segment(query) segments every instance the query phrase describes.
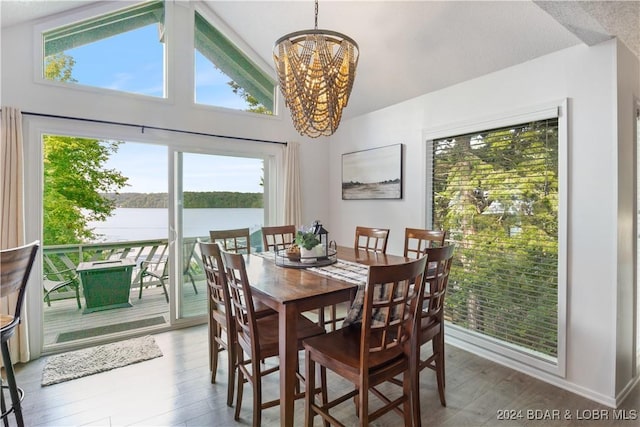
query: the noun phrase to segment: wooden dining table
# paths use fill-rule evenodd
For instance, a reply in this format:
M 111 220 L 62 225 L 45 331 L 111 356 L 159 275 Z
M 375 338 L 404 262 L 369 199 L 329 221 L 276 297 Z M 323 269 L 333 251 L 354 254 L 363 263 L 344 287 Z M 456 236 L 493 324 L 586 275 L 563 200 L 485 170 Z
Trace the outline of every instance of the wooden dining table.
M 354 299 L 358 285 L 332 277 L 325 276 L 304 268 L 289 268 L 276 265 L 273 258 L 253 254 L 247 257 L 246 267 L 254 298 L 279 312 L 280 404 L 281 426 L 294 426 L 294 400 L 296 380 L 296 371 L 298 356 L 296 329 L 298 314 L 304 312 Z M 390 255 L 337 246 L 337 259 L 367 265 L 391 265 L 407 262 L 409 259 L 402 256 Z

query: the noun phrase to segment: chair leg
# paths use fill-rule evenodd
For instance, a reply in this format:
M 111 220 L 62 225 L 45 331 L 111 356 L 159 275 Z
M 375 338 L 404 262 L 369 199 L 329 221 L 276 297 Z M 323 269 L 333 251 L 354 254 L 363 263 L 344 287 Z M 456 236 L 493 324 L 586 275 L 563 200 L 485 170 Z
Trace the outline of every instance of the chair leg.
M 334 305 L 331 305 L 331 330 L 332 332 L 336 330 L 337 316 L 337 311 L 335 303 Z
M 144 275 L 141 275 L 140 278 L 139 296 L 139 299 L 141 299 L 142 295 L 143 283 L 143 279 Z
M 218 358 L 220 349 L 220 346 L 217 340 L 219 336 L 220 332 L 220 328 L 217 322 L 211 319 L 211 323 L 210 346 L 211 351 L 210 358 L 211 380 L 212 385 L 216 382 L 216 378 L 218 362 Z
M 369 388 L 368 383 L 365 379 L 364 383 L 365 383 L 363 387 L 360 387 L 358 395 L 354 397 L 356 397 L 358 401 L 358 415 L 360 422 L 360 426 L 368 426 L 369 422 L 368 415 L 369 417 L 368 400 L 368 392 Z
M 228 386 L 227 405 L 231 407 L 233 403 L 234 389 L 235 375 L 236 371 L 237 355 L 237 351 L 234 343 L 231 339 L 230 333 L 227 335 L 228 363 L 228 381 L 227 379 Z
M 23 427 L 24 425 L 22 414 L 20 398 L 20 393 L 16 382 L 13 368 L 7 341 L 3 341 L 1 345 L 2 356 L 11 398 L 13 411 L 16 419 L 16 422 L 19 427 Z
M 191 281 L 195 294 L 198 294 L 198 291 L 193 277 L 191 273 L 189 272 L 187 272 L 188 275 Z
M 238 369 L 237 383 L 236 404 L 236 408 L 234 416 L 234 420 L 237 421 L 239 420 L 243 394 L 244 374 L 242 369 Z M 242 361 L 244 356 L 243 352 L 239 350 L 237 356 L 238 364 Z
M 410 350 L 411 358 L 409 364 L 410 392 L 411 409 L 412 419 L 412 427 L 421 427 L 421 418 L 419 389 L 420 375 L 421 371 L 420 346 L 416 341 L 413 335 L 410 345 Z
M 405 400 L 403 404 L 403 408 L 404 422 L 405 426 L 410 426 L 415 418 L 412 412 L 412 385 L 411 370 L 409 369 L 404 372 L 403 377 L 403 392 Z M 418 427 L 417 425 L 413 425 L 413 427 Z
M 78 307 L 78 309 L 81 309 L 82 306 L 81 305 L 79 291 L 79 286 L 80 285 L 76 284 L 75 289 L 76 298 Z
M 325 307 L 320 307 L 318 310 L 318 325 L 323 328 L 325 327 Z
M 305 401 L 305 427 L 309 427 L 313 426 L 313 420 L 315 413 L 312 409 L 312 403 L 314 402 L 315 396 L 314 390 L 315 388 L 315 363 L 310 356 L 309 352 L 305 352 L 305 376 L 306 380 Z M 324 403 L 326 402 L 325 395 L 326 391 L 325 384 L 323 384 L 323 389 L 322 394 Z
M 253 380 L 252 384 L 253 388 L 253 427 L 260 427 L 261 423 L 262 401 L 262 384 L 261 363 L 253 363 L 253 360 L 251 364 L 252 366 Z
M 433 340 L 433 350 L 436 355 L 434 359 L 438 391 L 440 400 L 442 406 L 446 407 L 446 402 L 444 390 L 445 386 L 444 381 L 444 343 L 440 336 L 436 336 Z
M 165 296 L 166 302 L 169 303 L 169 299 L 166 287 L 164 280 L 165 279 L 160 278 L 160 281 L 162 285 L 164 294 Z

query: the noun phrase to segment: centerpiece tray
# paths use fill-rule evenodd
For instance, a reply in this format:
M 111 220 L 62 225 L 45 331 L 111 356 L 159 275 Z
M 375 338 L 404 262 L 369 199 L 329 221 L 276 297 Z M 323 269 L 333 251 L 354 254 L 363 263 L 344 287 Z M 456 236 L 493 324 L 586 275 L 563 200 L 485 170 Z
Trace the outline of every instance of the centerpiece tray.
M 276 251 L 275 256 L 275 264 L 279 266 L 290 268 L 305 268 L 325 266 L 333 264 L 337 262 L 337 253 L 335 249 L 329 247 L 327 255 L 304 257 L 297 255 L 288 254 L 285 249 Z

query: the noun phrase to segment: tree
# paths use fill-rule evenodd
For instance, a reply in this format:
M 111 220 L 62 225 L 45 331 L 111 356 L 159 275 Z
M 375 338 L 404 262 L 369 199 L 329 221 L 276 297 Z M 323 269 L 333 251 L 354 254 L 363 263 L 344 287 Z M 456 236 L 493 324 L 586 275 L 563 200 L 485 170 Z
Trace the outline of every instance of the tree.
M 263 105 L 253 96 L 249 93 L 242 87 L 233 81 L 226 82 L 232 89 L 234 93 L 242 98 L 247 103 L 249 107 L 247 111 L 255 113 L 271 115 L 272 111 L 268 108 Z
M 116 153 L 120 142 L 64 136 L 44 135 L 44 198 L 43 202 L 44 222 L 44 244 L 49 245 L 79 243 L 84 241 L 93 240 L 97 237 L 88 226 L 89 221 L 104 221 L 112 212 L 116 204 L 101 194 L 112 192 L 116 192 L 125 186 L 128 179 L 115 169 L 105 169 L 104 165 L 111 154 Z
M 88 240 L 93 240 L 97 237 L 88 226 L 89 221 L 104 221 L 112 212 L 116 204 L 101 194 L 115 192 L 125 186 L 128 179 L 118 171 L 104 168 L 109 156 L 117 151 L 120 142 L 63 136 L 45 135 L 43 139 L 44 159 L 44 186 L 43 203 L 44 221 L 43 242 L 48 245 L 79 243 Z M 74 58 L 63 53 L 59 53 L 46 58 L 45 69 L 45 78 L 58 81 L 75 82 L 72 73 L 75 62 Z
M 44 74 L 46 79 L 67 82 L 77 82 L 77 80 L 72 77 L 72 70 L 75 63 L 75 59 L 68 55 L 61 53 L 60 53 L 46 57 Z
M 456 262 L 453 267 L 446 301 L 448 318 L 455 324 L 554 356 L 557 350 L 556 322 L 557 318 L 557 290 L 558 222 L 557 129 L 541 121 L 526 125 L 436 141 L 434 168 L 434 226 L 448 231 L 449 238 L 456 242 Z

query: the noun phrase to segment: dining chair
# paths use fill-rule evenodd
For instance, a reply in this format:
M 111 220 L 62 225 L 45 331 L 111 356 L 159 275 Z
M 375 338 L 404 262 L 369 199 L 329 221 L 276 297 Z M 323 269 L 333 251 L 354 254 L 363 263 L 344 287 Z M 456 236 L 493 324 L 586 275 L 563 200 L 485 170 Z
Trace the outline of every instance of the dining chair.
M 227 363 L 227 405 L 232 407 L 234 391 L 236 354 L 235 347 L 235 323 L 233 318 L 231 302 L 222 259 L 218 243 L 199 242 L 200 249 L 207 285 L 209 317 L 209 347 L 211 378 L 211 383 L 216 383 L 216 378 L 219 352 L 224 349 L 228 352 Z
M 296 230 L 295 225 L 283 225 L 281 226 L 268 226 L 262 227 L 263 247 L 263 251 L 274 251 L 286 249 L 293 244 L 296 234 Z
M 386 253 L 389 229 L 375 228 L 356 226 L 354 248 L 385 254 Z M 340 303 L 328 307 L 329 311 L 328 319 L 323 310 L 320 315 L 320 322 L 325 325 L 330 326 L 330 331 L 335 331 L 339 322 L 345 321 L 346 313 L 349 307 L 349 303 Z M 337 314 L 340 309 L 340 315 Z
M 320 415 L 323 419 L 340 424 L 329 412 L 333 407 L 352 398 L 355 402 L 360 425 L 365 426 L 390 410 L 401 411 L 406 426 L 410 426 L 415 416 L 412 406 L 413 388 L 417 386 L 412 379 L 411 352 L 410 345 L 418 308 L 418 300 L 424 284 L 426 257 L 400 264 L 371 266 L 365 290 L 362 322 L 323 335 L 304 340 L 307 383 L 307 391 L 315 388 L 313 373 L 316 369 L 316 364 L 333 372 L 353 384 L 354 389 L 325 402 L 318 404 L 313 393 L 306 393 L 305 406 L 305 426 L 312 426 L 315 415 Z M 379 391 L 377 386 L 401 374 L 403 386 L 401 397 L 395 397 Z M 369 390 L 382 401 L 383 406 L 369 414 Z M 413 283 L 418 283 L 418 290 L 414 289 Z
M 280 402 L 279 398 L 265 402 L 262 399 L 262 377 L 279 371 L 279 365 L 263 368 L 261 361 L 279 355 L 279 316 L 265 316 L 260 318 L 256 316 L 250 283 L 247 275 L 245 261 L 242 255 L 222 251 L 222 255 L 234 310 L 236 334 L 238 345 L 237 363 L 238 371 L 235 420 L 239 420 L 240 416 L 244 382 L 251 382 L 253 389 L 253 426 L 259 426 L 261 422 L 261 414 L 263 409 L 277 406 Z M 324 334 L 325 330 L 305 317 L 299 314 L 297 319 L 296 342 L 291 344 L 302 350 L 302 339 Z M 322 370 L 321 375 L 321 385 L 326 391 L 326 378 Z M 300 398 L 305 395 L 301 392 L 295 398 Z M 298 379 L 304 381 L 303 377 L 298 374 Z
M 445 390 L 445 357 L 444 334 L 444 305 L 450 270 L 452 265 L 454 252 L 454 244 L 441 247 L 434 247 L 425 249 L 423 258 L 427 259 L 423 291 L 420 297 L 419 306 L 417 334 L 414 335 L 411 350 L 413 354 L 415 370 L 413 379 L 416 391 L 413 396 L 414 414 L 414 426 L 420 426 L 420 411 L 419 380 L 420 372 L 426 368 L 435 370 L 439 397 L 441 405 L 446 407 Z M 428 342 L 432 343 L 431 355 L 422 360 L 421 356 L 421 347 Z M 389 381 L 398 385 L 404 385 L 395 378 Z
M 1 385 L 0 393 L 3 423 L 8 426 L 8 415 L 13 412 L 18 426 L 24 426 L 22 412 L 21 401 L 24 396 L 24 391 L 17 386 L 16 380 L 8 344 L 9 340 L 14 334 L 21 321 L 21 314 L 26 293 L 27 284 L 39 246 L 39 241 L 35 241 L 27 245 L 0 251 L 0 293 L 3 298 L 15 294 L 15 307 L 12 313 L 0 313 L 0 327 L 2 360 L 8 385 Z M 4 389 L 9 389 L 11 400 L 11 407 L 7 410 L 4 395 Z M 13 299 L 8 302 L 12 304 Z M 1 384 L 4 380 L 0 380 Z
M 236 253 L 243 253 L 248 254 L 251 252 L 250 235 L 250 228 L 241 228 L 239 229 L 217 230 L 209 230 L 210 237 L 210 241 L 219 243 L 223 250 Z
M 440 246 L 444 246 L 446 235 L 446 231 L 442 230 L 433 230 L 413 228 L 405 228 L 404 255 L 405 257 L 418 258 L 425 255 L 425 250 L 434 246 L 435 245 Z
M 209 354 L 211 374 L 211 384 L 215 383 L 218 365 L 219 351 L 226 350 L 228 354 L 227 361 L 228 388 L 227 405 L 232 407 L 233 401 L 236 366 L 237 359 L 235 326 L 231 298 L 229 293 L 225 270 L 221 254 L 219 243 L 199 242 L 207 285 L 209 320 Z M 269 315 L 277 315 L 276 311 L 259 302 L 254 302 L 254 307 L 257 319 Z
M 419 374 L 424 368 L 429 368 L 435 371 L 441 405 L 446 407 L 446 401 L 444 392 L 445 384 L 444 308 L 446 291 L 453 259 L 455 244 L 445 246 L 426 249 L 427 263 L 424 288 L 419 305 L 421 307 L 419 333 L 416 337 L 415 355 L 417 363 L 416 381 L 419 381 Z M 420 348 L 430 341 L 432 342 L 432 355 L 424 359 L 420 359 Z M 419 396 L 416 392 L 415 401 L 419 406 Z
M 385 254 L 387 249 L 388 238 L 390 230 L 382 228 L 373 228 L 360 226 L 356 226 L 354 248 L 377 252 Z

